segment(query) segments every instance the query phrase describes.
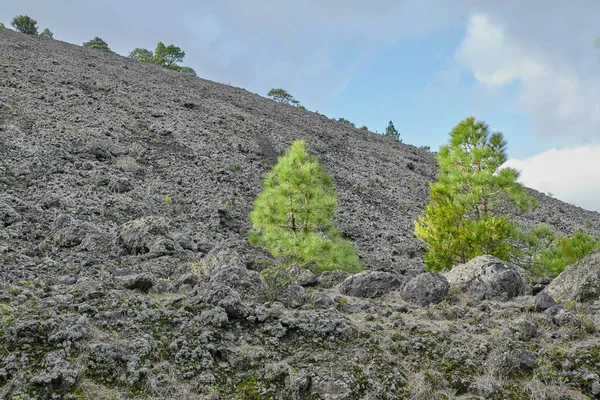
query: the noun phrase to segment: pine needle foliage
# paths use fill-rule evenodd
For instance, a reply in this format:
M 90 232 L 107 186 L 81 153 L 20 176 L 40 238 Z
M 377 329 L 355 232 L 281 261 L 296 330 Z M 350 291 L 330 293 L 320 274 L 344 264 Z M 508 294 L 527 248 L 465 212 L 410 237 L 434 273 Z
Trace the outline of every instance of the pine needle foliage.
M 557 234 L 552 227 L 546 224 L 540 224 L 522 235 L 521 241 L 525 244 L 524 257 L 517 259 L 517 264 L 521 265 L 527 273 L 531 279 L 546 277 L 554 278 L 560 274 L 566 267 L 576 263 L 594 250 L 600 247 L 600 238 L 591 235 L 582 230 L 577 230 L 570 236 L 562 236 Z
M 12 26 L 19 32 L 31 35 L 38 35 L 37 21 L 34 19 L 26 15 L 19 15 L 14 17 L 11 23 Z
M 359 272 L 363 269 L 354 246 L 340 236 L 340 232 L 333 224 L 332 219 L 337 210 L 337 199 L 332 176 L 325 171 L 316 158 L 308 153 L 307 146 L 303 140 L 296 140 L 265 178 L 263 189 L 255 201 L 250 216 L 254 229 L 250 234 L 250 243 L 263 247 L 285 264 L 298 263 L 319 273 L 328 270 L 342 270 L 352 273 Z
M 538 203 L 517 180 L 520 173 L 512 168 L 499 168 L 507 161 L 506 148 L 507 144 L 501 132 L 492 133 L 486 123 L 469 117 L 458 124 L 451 132 L 449 143 L 441 148 L 437 155 L 439 167 L 438 181 L 430 185 L 430 197 L 423 214 L 415 223 L 415 235 L 427 243 L 428 248 L 425 258 L 426 268 L 432 271 L 438 271 L 469 260 L 480 255 L 489 254 L 508 261 L 518 249 L 510 243 L 517 234 L 517 226 L 508 218 L 512 211 L 522 212 L 535 208 Z

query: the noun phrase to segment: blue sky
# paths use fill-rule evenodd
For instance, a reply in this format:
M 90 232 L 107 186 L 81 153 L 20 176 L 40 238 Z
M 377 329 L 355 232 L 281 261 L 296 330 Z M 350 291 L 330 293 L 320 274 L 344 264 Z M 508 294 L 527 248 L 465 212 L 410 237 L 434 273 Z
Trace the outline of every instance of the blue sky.
M 407 144 L 438 146 L 446 141 L 448 132 L 462 119 L 471 115 L 488 122 L 492 129 L 504 132 L 512 165 L 522 170 L 522 182 L 541 191 L 550 191 L 560 198 L 590 209 L 600 210 L 600 48 L 593 47 L 600 32 L 600 1 L 594 0 L 549 3 L 545 0 L 518 1 L 434 0 L 174 0 L 167 2 L 155 0 L 53 0 L 0 0 L 0 20 L 8 26 L 13 15 L 28 14 L 38 20 L 40 30 L 48 26 L 59 40 L 79 44 L 98 35 L 115 51 L 124 55 L 137 46 L 153 49 L 158 41 L 180 46 L 186 53 L 184 64 L 193 67 L 201 77 L 238 86 L 264 96 L 273 86 L 286 89 L 308 108 L 334 118 L 342 117 L 381 133 L 391 119 Z M 584 183 L 572 177 L 586 175 Z M 564 183 L 578 181 L 576 187 Z

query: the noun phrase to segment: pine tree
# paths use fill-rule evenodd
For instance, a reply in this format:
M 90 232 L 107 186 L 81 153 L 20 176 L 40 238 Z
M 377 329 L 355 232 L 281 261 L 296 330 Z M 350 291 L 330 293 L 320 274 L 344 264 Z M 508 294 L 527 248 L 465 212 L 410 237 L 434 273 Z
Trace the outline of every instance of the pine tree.
M 112 52 L 107 43 L 102 39 L 98 37 L 96 37 L 84 43 L 83 42 L 83 47 L 94 49 L 107 52 L 112 53 Z
M 296 101 L 292 95 L 290 94 L 285 90 L 281 88 L 272 88 L 267 94 L 267 96 L 272 98 L 275 101 L 286 104 L 290 104 L 295 102 Z
M 47 28 L 45 28 L 43 32 L 39 34 L 39 37 L 42 38 L 53 38 L 53 33 Z
M 291 146 L 286 153 L 266 176 L 263 190 L 254 202 L 254 208 L 249 217 L 255 229 L 250 236 L 251 242 L 264 248 L 286 264 L 297 263 L 307 267 L 314 265 L 314 272 L 318 273 L 328 270 L 340 269 L 352 273 L 361 271 L 362 267 L 353 245 L 342 238 L 331 220 L 337 209 L 337 197 L 335 192 L 333 178 L 324 170 L 315 157 L 308 153 L 306 142 L 297 139 Z
M 396 128 L 395 127 L 392 121 L 390 121 L 383 135 L 385 136 L 392 137 L 400 141 L 400 134 Z
M 514 210 L 521 212 L 535 208 L 536 201 L 517 180 L 519 176 L 518 171 L 510 168 L 499 169 L 507 159 L 505 141 L 501 132 L 491 133 L 488 124 L 470 117 L 460 122 L 450 134 L 449 144 L 441 147 L 437 157 L 439 165 L 438 181 L 430 186 L 430 199 L 423 213 L 415 223 L 415 235 L 427 243 L 428 249 L 424 259 L 428 270 L 438 271 L 469 260 L 480 255 L 489 254 L 508 261 L 517 249 L 509 242 L 517 236 L 516 226 L 509 218 L 509 213 Z
M 19 15 L 13 18 L 11 25 L 20 32 L 27 34 L 34 35 L 38 35 L 37 21 L 28 16 Z

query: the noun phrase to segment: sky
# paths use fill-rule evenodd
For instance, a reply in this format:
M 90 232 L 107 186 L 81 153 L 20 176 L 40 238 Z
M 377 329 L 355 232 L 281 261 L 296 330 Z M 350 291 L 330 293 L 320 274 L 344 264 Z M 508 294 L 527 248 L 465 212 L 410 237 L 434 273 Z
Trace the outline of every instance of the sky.
M 113 51 L 126 56 L 135 47 L 153 49 L 159 41 L 181 47 L 187 53 L 183 64 L 190 66 L 203 78 L 225 83 L 265 96 L 271 88 L 283 87 L 307 108 L 333 118 L 342 117 L 381 133 L 392 120 L 405 143 L 430 146 L 434 150 L 446 142 L 452 127 L 470 115 L 487 122 L 493 130 L 503 132 L 508 142 L 509 166 L 520 169 L 523 184 L 584 208 L 600 211 L 600 48 L 594 43 L 600 35 L 600 0 L 575 0 L 568 2 L 540 0 L 369 0 L 142 0 L 0 0 L 0 20 L 8 27 L 12 17 L 22 14 L 37 19 L 40 31 L 48 26 L 56 39 L 78 44 L 98 36 L 107 42 Z

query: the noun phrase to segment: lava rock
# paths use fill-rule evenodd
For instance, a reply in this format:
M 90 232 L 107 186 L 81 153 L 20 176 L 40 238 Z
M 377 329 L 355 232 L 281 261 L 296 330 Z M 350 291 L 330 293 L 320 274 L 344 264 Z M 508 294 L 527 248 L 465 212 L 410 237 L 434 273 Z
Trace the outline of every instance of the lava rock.
M 422 273 L 408 281 L 402 290 L 401 293 L 402 298 L 406 301 L 421 306 L 426 306 L 432 304 L 436 304 L 444 300 L 448 294 L 449 284 L 445 277 L 441 275 L 433 273 Z
M 315 274 L 308 270 L 302 267 L 298 264 L 295 264 L 290 267 L 290 273 L 296 281 L 297 284 L 301 286 L 313 286 L 318 283 L 319 279 Z
M 351 275 L 346 272 L 339 270 L 332 271 L 324 271 L 319 277 L 318 283 L 320 287 L 327 289 L 332 288 L 336 286 L 347 279 Z
M 348 277 L 340 286 L 340 293 L 351 296 L 367 298 L 372 298 L 377 297 L 394 290 L 401 290 L 405 283 L 404 278 L 398 275 L 386 272 L 376 271 L 367 271 Z
M 287 307 L 290 308 L 298 308 L 306 303 L 307 297 L 305 290 L 302 286 L 296 285 L 291 285 L 286 288 L 280 293 L 277 295 L 276 300 L 279 301 Z
M 549 295 L 545 293 L 542 293 L 537 296 L 536 295 L 535 301 L 534 310 L 540 312 L 546 311 L 548 309 L 557 305 L 557 303 L 552 296 Z
M 120 226 L 117 235 L 117 245 L 123 249 L 124 254 L 137 255 L 143 255 L 147 254 L 150 257 L 156 257 L 173 254 L 181 249 L 170 237 L 166 221 L 162 218 L 156 217 L 144 217 L 128 222 Z
M 447 279 L 451 286 L 457 286 L 474 298 L 480 300 L 486 299 L 493 300 L 506 300 L 519 295 L 524 291 L 524 281 L 516 266 L 510 263 L 502 261 L 495 257 L 486 255 L 475 258 L 466 263 L 455 266 L 449 271 L 443 274 Z
M 153 274 L 149 273 L 143 273 L 139 274 L 126 276 L 123 279 L 123 286 L 128 289 L 133 290 L 139 290 L 143 292 L 148 292 L 151 288 L 157 284 L 157 279 Z
M 600 299 L 600 249 L 597 249 L 578 262 L 568 267 L 556 278 L 550 283 L 546 289 L 546 293 L 557 299 L 564 300 L 574 300 L 586 302 Z
M 255 271 L 247 269 L 245 264 L 240 255 L 235 248 L 219 246 L 209 252 L 202 260 L 202 266 L 210 276 L 209 283 L 219 283 L 230 287 L 244 297 L 260 297 L 265 295 L 265 284 L 262 280 L 259 273 Z

